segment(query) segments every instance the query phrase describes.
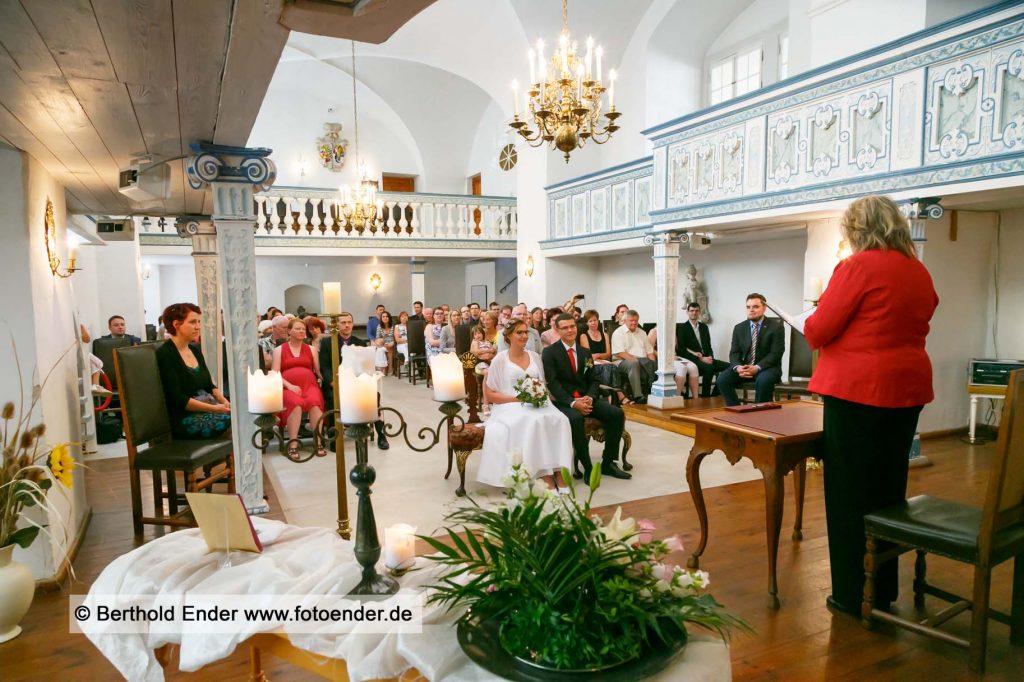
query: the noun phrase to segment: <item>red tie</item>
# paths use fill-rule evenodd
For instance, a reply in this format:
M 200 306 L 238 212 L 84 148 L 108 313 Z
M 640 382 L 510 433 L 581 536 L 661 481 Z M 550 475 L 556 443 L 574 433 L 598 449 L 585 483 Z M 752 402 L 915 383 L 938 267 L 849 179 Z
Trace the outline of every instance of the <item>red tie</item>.
M 576 362 L 574 355 L 574 349 L 571 347 L 567 349 L 572 370 L 574 376 L 577 372 Z M 578 398 L 581 396 L 577 390 L 573 390 L 573 398 Z

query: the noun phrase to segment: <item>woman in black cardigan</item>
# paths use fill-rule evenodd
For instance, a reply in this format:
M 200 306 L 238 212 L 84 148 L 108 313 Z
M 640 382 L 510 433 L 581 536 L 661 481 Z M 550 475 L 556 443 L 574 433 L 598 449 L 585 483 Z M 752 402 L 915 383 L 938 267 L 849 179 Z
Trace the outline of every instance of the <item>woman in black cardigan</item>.
M 156 355 L 173 435 L 176 439 L 204 439 L 218 436 L 230 428 L 230 404 L 221 391 L 214 383 L 198 345 L 193 345 L 198 341 L 201 325 L 201 309 L 192 303 L 178 303 L 167 307 L 162 316 L 170 338 L 157 349 Z

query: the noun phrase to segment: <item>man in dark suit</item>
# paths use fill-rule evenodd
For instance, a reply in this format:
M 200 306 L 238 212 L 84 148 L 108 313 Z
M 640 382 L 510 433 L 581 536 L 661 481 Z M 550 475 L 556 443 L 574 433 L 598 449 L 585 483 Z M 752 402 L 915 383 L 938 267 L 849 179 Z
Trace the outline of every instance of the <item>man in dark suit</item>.
M 332 342 L 331 333 L 321 335 L 319 350 L 319 360 L 323 379 L 321 387 L 327 411 L 333 409 L 333 381 L 337 380 L 332 369 Z M 338 318 L 339 340 L 339 365 L 342 361 L 341 354 L 342 348 L 350 345 L 360 347 L 367 347 L 369 342 L 353 335 L 354 320 L 351 314 L 344 311 Z M 374 423 L 377 434 L 377 444 L 380 450 L 388 450 L 390 446 L 384 432 L 384 423 L 382 419 Z M 380 397 L 378 392 L 378 405 Z
M 739 405 L 736 390 L 744 381 L 755 381 L 755 402 L 771 402 L 775 385 L 780 381 L 782 374 L 781 363 L 785 348 L 784 330 L 781 321 L 765 319 L 765 297 L 758 293 L 750 293 L 746 300 L 747 320 L 734 326 L 730 354 L 730 366 L 719 374 L 717 384 L 727 406 Z
M 125 318 L 120 315 L 113 315 L 108 320 L 108 327 L 109 333 L 101 337 L 107 339 L 118 339 L 127 338 L 132 346 L 141 345 L 141 340 L 139 337 L 126 333 L 126 325 Z
M 555 407 L 568 417 L 571 427 L 574 455 L 584 465 L 585 477 L 589 482 L 592 467 L 584 425 L 585 417 L 589 416 L 603 422 L 605 430 L 605 443 L 601 469 L 602 475 L 623 479 L 631 479 L 631 474 L 622 470 L 616 462 L 624 426 L 624 414 L 622 409 L 598 398 L 599 382 L 595 372 L 590 352 L 576 344 L 577 329 L 574 317 L 569 314 L 560 314 L 554 322 L 561 341 L 552 344 L 543 350 L 542 357 L 546 381 Z
M 709 327 L 704 323 L 699 321 L 701 310 L 700 304 L 692 301 L 686 308 L 689 321 L 677 324 L 676 343 L 676 355 L 695 364 L 702 379 L 701 397 L 709 397 L 711 393 L 711 384 L 713 377 L 729 367 L 729 363 L 714 358 L 710 338 Z
M 414 301 L 413 306 L 413 314 L 408 317 L 409 321 L 418 320 L 424 320 L 423 311 L 423 305 L 422 301 Z

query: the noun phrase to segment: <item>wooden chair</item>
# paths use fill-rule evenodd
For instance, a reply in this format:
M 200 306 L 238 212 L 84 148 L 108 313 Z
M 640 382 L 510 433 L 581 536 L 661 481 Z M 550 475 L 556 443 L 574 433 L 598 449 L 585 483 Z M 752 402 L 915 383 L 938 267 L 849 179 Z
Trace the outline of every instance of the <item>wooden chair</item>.
M 177 473 L 182 472 L 185 492 L 205 491 L 217 482 L 227 483 L 229 493 L 235 492 L 234 465 L 230 432 L 227 437 L 205 440 L 173 440 L 155 353 L 156 344 L 118 348 L 113 355 L 127 446 L 134 532 L 137 537 L 142 535 L 145 524 L 173 526 L 195 526 L 187 506 L 179 510 L 180 500 L 177 491 Z M 152 472 L 154 516 L 143 516 L 140 473 L 143 469 Z M 163 484 L 163 473 L 167 475 L 166 493 Z M 167 501 L 167 514 L 163 511 Z
M 408 344 L 409 356 L 409 379 L 412 384 L 416 385 L 417 376 L 420 368 L 429 369 L 426 356 L 425 329 L 426 325 L 424 321 L 420 320 L 412 320 L 407 323 Z
M 913 497 L 905 502 L 865 516 L 866 549 L 864 598 L 862 605 L 862 622 L 869 629 L 875 620 L 880 620 L 969 649 L 968 667 L 975 672 L 984 672 L 988 618 L 1010 625 L 1010 643 L 1017 646 L 1024 644 L 1024 370 L 1011 372 L 986 498 L 982 509 L 925 495 Z M 915 607 L 922 608 L 927 593 L 952 603 L 950 607 L 919 622 L 904 619 L 874 607 L 874 577 L 876 566 L 912 549 L 916 550 L 914 593 Z M 926 558 L 928 552 L 975 566 L 972 599 L 963 598 L 926 583 Z M 1011 615 L 988 608 L 992 569 L 1012 557 L 1014 562 Z M 969 640 L 938 629 L 939 625 L 966 610 L 972 610 Z M 879 551 L 879 540 L 893 543 L 895 547 Z

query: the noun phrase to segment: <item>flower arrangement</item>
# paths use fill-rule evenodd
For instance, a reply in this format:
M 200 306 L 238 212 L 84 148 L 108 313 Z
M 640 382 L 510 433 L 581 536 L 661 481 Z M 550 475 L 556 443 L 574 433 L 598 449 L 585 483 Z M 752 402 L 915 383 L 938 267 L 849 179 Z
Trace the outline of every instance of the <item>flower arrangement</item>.
M 548 400 L 548 395 L 546 387 L 542 381 L 527 375 L 523 377 L 514 385 L 517 399 L 525 404 L 529 404 L 537 408 L 544 406 Z
M 427 600 L 452 608 L 469 607 L 459 620 L 468 623 L 477 618 L 499 623 L 501 646 L 511 655 L 557 669 L 576 670 L 603 668 L 639 657 L 646 649 L 686 638 L 686 623 L 710 629 L 725 637 L 733 628 L 750 629 L 742 620 L 726 611 L 706 590 L 710 582 L 707 572 L 689 570 L 665 562 L 667 555 L 684 547 L 678 535 L 665 540 L 654 539 L 654 523 L 622 517 L 621 506 L 607 522 L 590 513 L 590 503 L 600 483 L 600 468 L 594 468 L 587 498 L 581 505 L 574 494 L 558 496 L 534 479 L 516 458 L 506 482 L 508 500 L 494 509 L 475 506 L 459 508 L 447 517 L 457 526 L 448 528 L 446 541 L 422 537 L 437 552 L 428 558 L 445 567 Z
M 45 506 L 47 493 L 55 479 L 67 488 L 72 486 L 75 462 L 70 453 L 70 444 L 62 443 L 50 448 L 43 445 L 42 438 L 45 433 L 45 426 L 41 423 L 28 428 L 28 415 L 15 419 L 15 405 L 9 402 L 2 409 L 3 465 L 0 475 L 0 548 L 14 543 L 24 548 L 29 547 L 42 528 L 36 524 L 17 529 L 18 522 L 24 509 L 36 505 Z

